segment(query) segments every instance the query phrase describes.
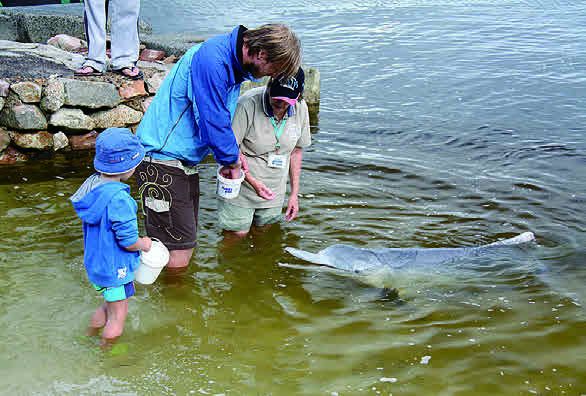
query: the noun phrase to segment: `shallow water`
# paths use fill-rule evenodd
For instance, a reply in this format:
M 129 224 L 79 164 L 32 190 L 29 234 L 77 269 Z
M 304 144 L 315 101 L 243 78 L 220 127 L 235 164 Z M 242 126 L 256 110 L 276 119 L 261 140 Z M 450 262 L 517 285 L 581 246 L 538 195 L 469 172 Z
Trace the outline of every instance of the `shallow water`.
M 174 1 L 164 3 L 143 0 L 143 13 L 158 32 L 187 30 L 194 20 L 195 33 L 219 33 L 240 22 L 252 26 L 268 20 L 285 20 L 297 30 L 303 42 L 306 62 L 321 69 L 322 101 L 312 147 L 305 151 L 300 220 L 256 235 L 235 246 L 224 246 L 215 223 L 212 165 L 203 166 L 199 248 L 187 275 L 180 279 L 164 276 L 152 287 L 137 287 L 125 333 L 113 353 L 104 354 L 82 334 L 90 314 L 100 301 L 89 288 L 83 271 L 81 227 L 66 199 L 90 172 L 88 159 L 57 158 L 34 167 L 0 168 L 0 294 L 1 298 L 0 391 L 4 394 L 121 394 L 436 395 L 586 394 L 586 259 L 584 207 L 586 202 L 585 73 L 586 6 L 574 1 L 471 1 L 305 2 L 269 8 L 259 2 L 197 3 Z M 400 294 L 387 296 L 359 280 L 334 274 L 282 267 L 278 263 L 303 264 L 283 252 L 286 245 L 314 252 L 337 242 L 370 247 L 434 247 L 473 246 L 492 242 L 525 231 L 535 232 L 538 242 L 517 249 L 453 264 L 449 269 L 374 275 Z

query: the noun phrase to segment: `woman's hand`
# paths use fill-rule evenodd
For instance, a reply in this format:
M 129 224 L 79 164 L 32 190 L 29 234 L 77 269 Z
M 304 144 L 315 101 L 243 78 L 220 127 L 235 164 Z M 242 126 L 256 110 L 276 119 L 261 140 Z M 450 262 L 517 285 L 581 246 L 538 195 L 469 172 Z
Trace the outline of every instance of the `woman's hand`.
M 294 220 L 297 216 L 299 211 L 298 197 L 297 194 L 294 194 L 289 197 L 287 208 L 285 214 L 285 220 L 289 222 Z

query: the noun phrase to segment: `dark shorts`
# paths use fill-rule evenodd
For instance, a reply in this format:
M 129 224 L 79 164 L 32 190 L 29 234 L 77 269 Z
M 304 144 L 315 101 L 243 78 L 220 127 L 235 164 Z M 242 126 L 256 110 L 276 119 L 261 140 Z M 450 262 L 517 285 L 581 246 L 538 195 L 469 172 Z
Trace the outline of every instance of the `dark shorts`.
M 135 175 L 139 189 L 139 193 L 142 209 L 145 219 L 146 232 L 149 237 L 159 239 L 170 250 L 178 250 L 194 248 L 196 244 L 198 211 L 199 207 L 199 174 L 187 175 L 181 168 L 150 162 L 147 157 L 137 168 Z

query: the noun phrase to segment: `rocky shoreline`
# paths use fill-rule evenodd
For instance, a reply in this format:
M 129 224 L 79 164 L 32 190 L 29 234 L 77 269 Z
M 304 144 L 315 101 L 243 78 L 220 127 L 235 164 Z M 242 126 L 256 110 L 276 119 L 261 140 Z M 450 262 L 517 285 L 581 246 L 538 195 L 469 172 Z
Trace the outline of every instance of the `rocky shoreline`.
M 93 149 L 97 135 L 106 128 L 115 126 L 135 129 L 174 62 L 189 48 L 203 38 L 177 35 L 160 38 L 150 36 L 142 42 L 141 60 L 138 64 L 144 74 L 144 80 L 133 81 L 114 73 L 90 77 L 74 77 L 73 71 L 81 65 L 84 59 L 85 42 L 79 38 L 62 32 L 73 33 L 78 32 L 81 18 L 74 17 L 38 15 L 27 17 L 20 13 L 0 12 L 0 165 L 8 165 L 33 159 L 47 153 Z M 319 73 L 315 68 L 304 66 L 306 70 L 306 88 L 305 97 L 312 115 L 312 125 L 316 122 L 320 96 Z M 24 33 L 25 27 L 39 21 L 40 16 L 47 25 L 45 33 L 36 28 L 36 33 Z M 49 42 L 45 44 L 15 41 L 32 37 Z M 251 88 L 254 84 L 244 83 L 242 93 Z M 48 34 L 60 31 L 58 35 L 45 38 Z M 16 33 L 8 28 L 15 25 Z M 62 18 L 68 21 L 65 25 Z

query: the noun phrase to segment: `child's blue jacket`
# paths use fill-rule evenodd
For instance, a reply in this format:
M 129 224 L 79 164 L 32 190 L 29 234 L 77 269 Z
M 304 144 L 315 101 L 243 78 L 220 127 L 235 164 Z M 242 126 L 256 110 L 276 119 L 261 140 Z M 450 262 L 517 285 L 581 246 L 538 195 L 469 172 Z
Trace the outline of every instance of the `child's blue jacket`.
M 169 160 L 176 159 L 191 167 L 201 162 L 211 151 L 219 164 L 228 165 L 238 161 L 239 149 L 231 125 L 231 120 L 236 107 L 241 83 L 246 79 L 255 79 L 250 73 L 243 70 L 239 57 L 242 45 L 242 32 L 247 29 L 239 25 L 231 33 L 217 36 L 193 47 L 185 53 L 168 74 L 156 93 L 137 130 L 137 134 L 149 155 L 157 159 Z
M 139 264 L 140 257 L 139 252 L 131 252 L 124 249 L 138 241 L 137 204 L 129 193 L 130 189 L 128 185 L 120 182 L 101 181 L 98 173 L 88 178 L 71 198 L 75 210 L 83 223 L 84 249 L 84 262 L 88 277 L 91 282 L 99 286 L 106 287 L 120 286 L 133 280 L 135 271 Z

